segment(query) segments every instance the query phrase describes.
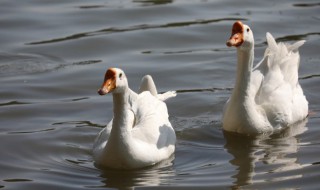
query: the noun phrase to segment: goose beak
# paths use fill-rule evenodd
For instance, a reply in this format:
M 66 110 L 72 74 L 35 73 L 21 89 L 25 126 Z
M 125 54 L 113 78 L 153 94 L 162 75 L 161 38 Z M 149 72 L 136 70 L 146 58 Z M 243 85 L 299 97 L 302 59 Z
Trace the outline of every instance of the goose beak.
M 101 87 L 98 91 L 99 96 L 100 95 L 104 95 L 108 93 L 109 93 L 115 89 L 116 85 L 115 79 L 110 79 L 108 80 L 107 80 L 103 83 Z
M 104 95 L 113 91 L 116 87 L 116 72 L 111 68 L 112 69 L 108 69 L 105 75 L 105 78 L 103 83 L 100 89 L 98 89 L 98 94 L 100 95 Z
M 243 36 L 243 26 L 242 22 L 238 21 L 233 24 L 231 37 L 229 39 L 226 43 L 227 46 L 230 47 L 232 46 L 237 47 L 241 46 L 244 41 Z
M 99 89 L 98 92 L 98 94 L 102 96 L 103 95 L 107 94 L 103 89 Z

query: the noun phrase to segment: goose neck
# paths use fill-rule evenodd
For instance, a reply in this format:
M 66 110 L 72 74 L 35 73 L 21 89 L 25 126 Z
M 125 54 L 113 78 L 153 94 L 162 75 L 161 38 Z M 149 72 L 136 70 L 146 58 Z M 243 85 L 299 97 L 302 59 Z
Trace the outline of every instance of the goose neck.
M 113 93 L 113 114 L 114 114 L 112 131 L 117 131 L 121 133 L 129 131 L 132 129 L 131 122 L 130 112 L 132 101 L 136 98 L 136 94 L 131 90 L 128 87 L 127 89 L 120 93 Z
M 252 68 L 253 64 L 254 55 L 253 48 L 251 48 L 248 50 L 242 50 L 238 48 L 237 53 L 237 61 L 238 59 L 237 67 L 237 71 L 236 84 L 234 90 L 235 93 L 236 91 L 236 96 L 239 97 L 243 97 L 247 96 L 250 88 L 250 84 Z

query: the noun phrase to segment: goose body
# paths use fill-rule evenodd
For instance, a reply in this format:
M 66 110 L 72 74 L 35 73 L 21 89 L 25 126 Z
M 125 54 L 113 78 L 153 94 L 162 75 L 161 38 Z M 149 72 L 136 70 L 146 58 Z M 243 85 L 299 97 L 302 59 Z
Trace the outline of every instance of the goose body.
M 161 99 L 157 98 L 158 95 L 152 77 L 147 75 L 143 78 L 139 95 L 129 88 L 126 76 L 122 70 L 115 68 L 110 68 L 106 73 L 104 82 L 101 88 L 98 92 L 101 96 L 112 91 L 113 97 L 113 118 L 99 134 L 94 142 L 93 151 L 94 160 L 96 164 L 111 168 L 122 169 L 135 169 L 150 166 L 169 158 L 173 153 L 175 149 L 175 144 L 176 138 L 175 133 L 168 119 L 168 113 L 166 105 Z M 176 96 L 175 92 L 167 92 L 164 99 Z
M 223 116 L 223 129 L 227 131 L 251 135 L 273 132 L 289 126 L 306 118 L 308 114 L 308 102 L 298 81 L 298 71 L 300 60 L 298 49 L 305 41 L 299 41 L 291 45 L 282 43 L 277 43 L 270 33 L 266 35 L 268 46 L 263 59 L 253 68 L 254 52 L 254 41 L 252 32 L 249 26 L 245 25 L 238 21 L 233 26 L 231 38 L 227 42 L 227 46 L 235 46 L 237 49 L 237 74 L 236 83 L 231 96 L 225 106 Z

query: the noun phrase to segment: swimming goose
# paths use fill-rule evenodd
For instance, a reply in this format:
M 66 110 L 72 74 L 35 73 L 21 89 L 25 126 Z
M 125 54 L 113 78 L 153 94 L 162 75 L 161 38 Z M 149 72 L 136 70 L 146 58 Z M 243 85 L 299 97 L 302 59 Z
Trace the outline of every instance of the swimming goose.
M 233 24 L 232 34 L 226 45 L 230 47 L 233 46 L 237 48 L 237 70 L 236 83 L 230 97 L 225 106 L 223 116 L 223 129 L 227 131 L 240 133 L 250 135 L 254 135 L 264 133 L 269 133 L 291 125 L 306 118 L 308 114 L 308 102 L 298 81 L 298 70 L 300 59 L 298 49 L 306 41 L 299 41 L 293 44 L 277 43 L 270 33 L 266 34 L 268 46 L 265 52 L 263 59 L 253 68 L 254 53 L 254 39 L 252 31 L 249 26 L 238 21 Z
M 173 154 L 175 147 L 176 135 L 168 119 L 168 113 L 166 105 L 161 99 L 167 99 L 176 95 L 176 93 L 169 91 L 159 99 L 152 77 L 148 75 L 143 78 L 140 89 L 141 93 L 137 94 L 129 88 L 127 78 L 124 72 L 118 68 L 109 68 L 106 72 L 102 87 L 97 91 L 101 96 L 111 92 L 113 96 L 113 118 L 99 134 L 94 142 L 93 151 L 93 157 L 96 164 L 109 168 L 122 169 L 135 169 L 153 165 L 163 160 L 167 159 Z

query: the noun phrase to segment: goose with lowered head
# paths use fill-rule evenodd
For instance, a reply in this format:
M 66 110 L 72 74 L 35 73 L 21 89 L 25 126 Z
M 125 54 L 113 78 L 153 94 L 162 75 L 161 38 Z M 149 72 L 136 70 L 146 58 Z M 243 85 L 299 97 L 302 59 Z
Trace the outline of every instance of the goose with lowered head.
M 93 157 L 96 164 L 109 168 L 122 169 L 135 169 L 153 165 L 169 158 L 173 153 L 175 149 L 175 145 L 176 137 L 175 132 L 168 119 L 168 113 L 166 105 L 163 100 L 176 96 L 175 91 L 170 91 L 163 94 L 158 94 L 154 83 L 151 76 L 147 75 L 142 80 L 139 95 L 129 88 L 127 78 L 125 74 L 121 69 L 115 68 L 109 68 L 106 72 L 102 87 L 97 91 L 101 96 L 111 92 L 113 96 L 113 118 L 99 134 L 94 142 L 93 151 Z
M 267 43 L 268 44 L 263 59 L 253 68 L 254 52 L 254 39 L 252 31 L 249 26 L 237 21 L 233 25 L 231 38 L 227 41 L 227 46 L 233 46 L 237 48 L 237 65 L 236 82 L 231 95 L 225 106 L 223 116 L 223 129 L 227 131 L 250 135 L 255 135 L 263 133 L 271 133 L 293 124 L 304 119 L 308 116 L 308 103 L 298 80 L 298 71 L 300 60 L 298 49 L 306 41 L 299 41 L 293 44 L 277 43 L 270 33 L 266 33 Z

